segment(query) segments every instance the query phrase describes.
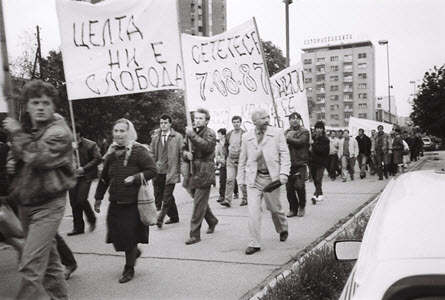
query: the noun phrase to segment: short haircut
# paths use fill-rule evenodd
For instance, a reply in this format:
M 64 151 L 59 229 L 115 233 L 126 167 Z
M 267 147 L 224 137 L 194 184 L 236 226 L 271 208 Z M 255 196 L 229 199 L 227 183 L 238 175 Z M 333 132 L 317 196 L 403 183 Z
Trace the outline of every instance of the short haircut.
M 340 129 L 336 131 L 339 133 L 342 133 L 343 135 L 343 130 Z
M 384 129 L 383 125 L 379 125 L 378 124 L 377 129 L 381 128 Z
M 220 128 L 217 132 L 223 135 L 226 135 L 226 129 L 224 128 Z
M 76 134 L 79 134 L 82 138 L 83 136 L 83 130 L 82 126 L 78 123 L 76 123 L 75 126 Z
M 199 108 L 194 112 L 197 113 L 205 114 L 205 117 L 208 122 L 210 120 L 210 116 L 209 111 L 203 108 Z
M 54 105 L 56 105 L 56 101 L 58 100 L 58 92 L 57 90 L 52 84 L 44 82 L 41 80 L 32 80 L 25 84 L 21 94 L 22 99 L 27 103 L 31 98 L 39 98 L 45 95 L 52 99 Z
M 161 114 L 160 120 L 168 120 L 171 125 L 172 123 L 172 118 L 171 116 L 167 114 L 163 114 L 162 116 Z
M 232 123 L 236 120 L 240 120 L 238 121 L 242 122 L 242 120 L 241 116 L 236 115 L 234 116 L 233 116 L 231 121 Z
M 324 130 L 323 131 L 325 130 L 325 125 L 323 121 L 317 121 L 314 126 L 315 130 L 316 128 L 320 128 Z
M 359 131 L 364 132 L 364 130 L 365 129 L 362 128 L 358 129 L 358 132 L 361 132 Z
M 301 115 L 297 112 L 294 112 L 289 115 L 289 120 L 295 118 L 302 120 L 300 119 L 302 119 Z
M 263 108 L 258 108 L 256 109 L 252 112 L 251 117 L 252 121 L 254 121 L 260 113 L 265 113 L 269 116 L 270 116 L 268 112 Z
M 396 128 L 394 131 L 398 133 L 401 133 L 401 129 L 400 128 Z
M 342 132 L 345 133 L 347 133 L 345 132 L 349 133 L 349 131 L 350 130 L 346 129 Z

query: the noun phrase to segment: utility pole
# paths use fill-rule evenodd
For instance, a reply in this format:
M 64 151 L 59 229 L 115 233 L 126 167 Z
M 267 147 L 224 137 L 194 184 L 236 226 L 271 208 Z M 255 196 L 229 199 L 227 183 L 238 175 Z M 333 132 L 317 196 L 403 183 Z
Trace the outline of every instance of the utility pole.
M 40 29 L 38 25 L 36 26 L 37 34 L 37 45 L 38 43 L 37 51 L 36 55 L 37 55 L 39 63 L 40 79 L 43 79 L 44 75 L 43 73 L 42 60 L 41 51 L 40 34 Z
M 4 80 L 2 90 L 3 88 L 3 93 L 8 103 L 8 116 L 15 119 L 16 118 L 14 100 L 12 96 L 12 85 L 9 66 L 8 59 L 7 47 L 6 38 L 6 33 L 4 21 L 3 9 L 2 0 L 0 0 L 0 42 L 2 59 L 2 67 L 4 75 Z
M 289 67 L 290 65 L 290 50 L 289 31 L 289 5 L 294 1 L 292 0 L 283 0 L 283 1 L 285 4 L 285 15 L 286 39 L 286 67 Z

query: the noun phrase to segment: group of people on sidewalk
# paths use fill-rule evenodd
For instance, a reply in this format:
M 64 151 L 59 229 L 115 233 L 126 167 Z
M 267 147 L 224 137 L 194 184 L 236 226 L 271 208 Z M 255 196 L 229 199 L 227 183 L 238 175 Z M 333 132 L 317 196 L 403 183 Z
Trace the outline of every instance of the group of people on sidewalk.
M 84 137 L 84 131 L 80 125 L 75 126 L 77 137 L 75 140 L 63 117 L 55 113 L 58 98 L 56 89 L 51 85 L 35 79 L 25 85 L 21 95 L 26 102 L 27 112 L 22 124 L 11 118 L 6 118 L 2 124 L 9 134 L 13 181 L 2 195 L 14 201 L 26 237 L 16 248 L 19 254 L 19 271 L 22 276 L 17 299 L 31 299 L 42 285 L 52 299 L 68 299 L 66 280 L 78 266 L 71 251 L 57 231 L 64 213 L 67 193 L 73 212 L 73 228 L 68 237 L 85 233 L 84 212 L 91 232 L 96 228 L 96 217 L 88 200 L 88 196 L 92 181 L 98 177 L 98 164 L 104 163 L 95 194 L 94 211 L 100 214 L 105 192 L 109 193 L 109 204 L 106 220 L 107 228 L 106 243 L 112 243 L 116 251 L 125 252 L 125 265 L 118 282 L 125 283 L 134 278 L 136 261 L 142 254 L 137 244 L 149 244 L 149 227 L 142 223 L 138 209 L 138 192 L 143 182 L 152 180 L 158 213 L 156 226 L 160 229 L 166 224 L 178 223 L 180 218 L 173 194 L 176 184 L 181 183 L 193 199 L 194 206 L 190 222 L 190 231 L 186 246 L 201 242 L 201 228 L 204 220 L 208 223 L 207 234 L 213 234 L 219 221 L 208 206 L 211 186 L 215 184 L 215 161 L 220 167 L 221 186 L 219 203 L 227 208 L 231 207 L 236 184 L 242 195 L 241 206 L 247 206 L 248 214 L 249 241 L 244 253 L 251 255 L 261 250 L 261 216 L 263 200 L 272 217 L 274 226 L 281 242 L 285 242 L 289 235 L 287 218 L 304 216 L 306 203 L 305 181 L 309 175 L 315 184 L 315 192 L 311 199 L 313 203 L 323 200 L 322 180 L 326 167 L 332 180 L 339 174 L 337 164 L 341 162 L 341 176 L 345 182 L 348 171 L 352 181 L 355 158 L 359 161 L 361 179 L 366 176 L 366 166 L 371 163 L 371 169 L 380 174 L 395 173 L 405 150 L 404 142 L 397 129 L 393 135 L 388 135 L 379 127 L 379 132 L 369 138 L 360 129 L 357 139 L 350 139 L 348 131 L 337 131 L 338 137 L 326 136 L 324 123 L 320 121 L 315 124 L 315 131 L 312 135 L 302 124 L 302 117 L 297 111 L 289 115 L 289 128 L 284 130 L 270 126 L 270 114 L 264 109 L 256 109 L 251 116 L 254 128 L 248 131 L 241 129 L 242 118 L 238 116 L 232 118 L 233 130 L 226 134 L 224 129 L 219 130 L 219 143 L 214 131 L 207 126 L 211 116 L 205 108 L 194 111 L 194 127 L 185 127 L 185 136 L 173 129 L 172 118 L 165 114 L 159 117 L 159 129 L 154 131 L 150 146 L 137 143 L 137 132 L 129 119 L 118 119 L 112 129 L 113 142 L 102 157 L 96 143 Z M 290 210 L 287 216 L 280 200 L 280 185 L 285 185 Z

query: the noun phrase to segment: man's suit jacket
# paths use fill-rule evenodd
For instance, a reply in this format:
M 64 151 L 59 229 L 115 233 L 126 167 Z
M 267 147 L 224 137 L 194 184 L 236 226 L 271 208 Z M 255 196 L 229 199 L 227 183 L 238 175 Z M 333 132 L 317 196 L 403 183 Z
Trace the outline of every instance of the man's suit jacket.
M 256 176 L 258 167 L 257 162 L 257 153 L 259 149 L 261 149 L 272 181 L 279 180 L 279 175 L 282 174 L 288 176 L 290 172 L 290 167 L 291 165 L 289 151 L 283 131 L 280 129 L 272 127 L 268 127 L 264 133 L 264 136 L 260 144 L 258 144 L 255 132 L 255 128 L 242 135 L 242 144 L 237 176 L 238 184 L 245 184 L 250 187 L 254 186 Z

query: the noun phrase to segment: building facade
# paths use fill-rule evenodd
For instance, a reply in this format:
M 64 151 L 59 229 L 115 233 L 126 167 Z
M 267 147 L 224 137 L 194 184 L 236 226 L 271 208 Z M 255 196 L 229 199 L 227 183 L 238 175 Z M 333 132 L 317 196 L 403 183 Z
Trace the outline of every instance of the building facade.
M 226 0 L 179 0 L 179 8 L 180 28 L 181 32 L 198 36 L 212 36 L 223 32 L 227 30 L 226 5 Z
M 315 101 L 315 109 L 311 115 L 311 125 L 320 120 L 324 121 L 326 125 L 334 127 L 348 127 L 350 116 L 367 119 L 375 120 L 375 50 L 373 44 L 369 41 L 362 42 L 354 42 L 336 45 L 320 46 L 302 49 L 302 59 L 304 70 L 306 93 L 309 101 Z
M 388 100 L 388 96 L 379 96 L 377 97 L 376 98 L 376 118 L 375 120 L 377 121 L 396 124 L 398 123 L 398 117 L 395 96 L 391 96 L 389 102 Z M 387 108 L 391 107 L 391 109 L 390 110 Z

